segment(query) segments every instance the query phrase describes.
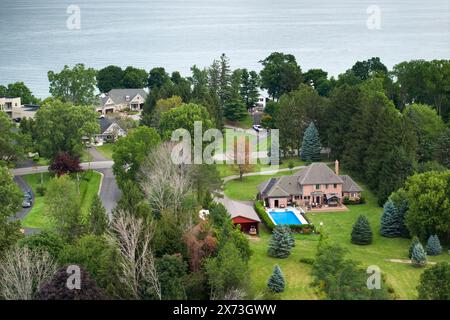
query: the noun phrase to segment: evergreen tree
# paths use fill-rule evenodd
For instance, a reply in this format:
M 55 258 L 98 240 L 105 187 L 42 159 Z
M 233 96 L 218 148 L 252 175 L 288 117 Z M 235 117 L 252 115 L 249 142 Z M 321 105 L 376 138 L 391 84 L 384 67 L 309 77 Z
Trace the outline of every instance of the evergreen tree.
M 224 106 L 224 115 L 228 120 L 235 121 L 243 120 L 247 115 L 246 107 L 244 103 L 241 101 L 236 99 L 236 100 L 227 101 Z
M 428 239 L 427 245 L 426 250 L 427 248 L 427 254 L 432 256 L 441 254 L 442 250 L 442 248 L 439 239 L 437 235 L 431 235 Z
M 411 259 L 412 257 L 413 250 L 416 245 L 421 243 L 420 242 L 420 241 L 418 237 L 416 236 L 415 235 L 412 239 L 409 249 L 408 257 Z
M 109 222 L 108 219 L 105 208 L 104 208 L 98 195 L 95 195 L 93 202 L 89 211 L 89 232 L 96 235 L 101 235 L 105 232 L 108 227 Z
M 360 215 L 357 220 L 355 224 L 353 226 L 351 236 L 351 241 L 353 244 L 366 245 L 372 243 L 372 239 L 373 237 L 369 222 L 366 216 Z
M 317 128 L 312 121 L 306 130 L 305 130 L 303 138 L 303 143 L 302 143 L 300 155 L 302 160 L 307 161 L 320 161 L 320 156 L 321 146 L 319 134 Z
M 279 266 L 275 265 L 272 275 L 269 277 L 267 285 L 270 291 L 274 293 L 280 293 L 284 291 L 285 287 L 285 280 L 281 270 Z
M 405 220 L 409 207 L 407 195 L 405 189 L 402 188 L 391 194 L 389 198 L 394 204 L 397 210 L 397 215 L 400 226 L 399 233 L 400 231 L 400 237 L 405 238 L 410 238 L 410 234 L 405 224 Z
M 414 247 L 413 249 L 411 258 L 412 264 L 415 267 L 421 267 L 425 266 L 427 262 L 426 253 L 423 247 L 420 243 L 417 243 Z
M 383 213 L 381 217 L 381 221 L 380 234 L 385 237 L 400 237 L 400 223 L 397 209 L 392 201 L 388 200 L 385 204 Z
M 291 234 L 290 229 L 286 226 L 281 226 L 279 225 L 274 228 L 272 236 L 269 242 L 268 254 L 273 257 L 280 258 L 286 258 L 290 255 L 292 247 L 295 245 L 295 241 Z

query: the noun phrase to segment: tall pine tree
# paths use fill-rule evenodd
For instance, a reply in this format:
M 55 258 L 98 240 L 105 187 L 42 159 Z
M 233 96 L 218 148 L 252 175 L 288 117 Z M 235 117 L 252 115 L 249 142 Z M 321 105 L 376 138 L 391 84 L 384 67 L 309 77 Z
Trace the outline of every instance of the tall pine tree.
M 412 251 L 411 261 L 413 266 L 416 267 L 421 267 L 425 266 L 427 262 L 426 253 L 423 247 L 420 243 L 417 243 L 414 247 Z
M 411 260 L 412 256 L 412 254 L 415 246 L 418 244 L 420 244 L 420 241 L 418 237 L 416 236 L 414 236 L 411 241 L 409 249 L 408 256 Z
M 272 236 L 269 242 L 268 254 L 273 257 L 278 258 L 286 258 L 290 255 L 292 247 L 296 246 L 295 245 L 295 241 L 293 237 L 289 228 L 286 226 L 279 225 L 274 228 Z
M 104 208 L 98 195 L 95 195 L 93 202 L 89 211 L 89 232 L 96 235 L 101 235 L 107 230 L 109 223 L 105 208 Z
M 357 220 L 353 226 L 351 236 L 351 241 L 353 244 L 366 245 L 372 243 L 372 239 L 373 237 L 369 222 L 366 216 L 360 215 L 357 219 Z
M 303 140 L 300 153 L 301 159 L 305 161 L 320 161 L 320 156 L 321 146 L 319 134 L 317 128 L 312 121 L 307 128 L 304 133 Z
M 392 201 L 388 200 L 385 204 L 383 213 L 381 219 L 380 234 L 385 237 L 391 237 L 391 238 L 400 236 L 400 222 L 397 209 Z
M 285 280 L 281 270 L 279 266 L 275 265 L 273 272 L 268 281 L 267 285 L 270 291 L 274 293 L 280 293 L 284 291 L 285 287 Z
M 440 243 L 439 239 L 437 235 L 431 235 L 428 240 L 426 250 L 427 248 L 427 254 L 432 256 L 441 254 L 442 250 L 442 247 Z
M 391 194 L 389 198 L 394 204 L 397 210 L 397 214 L 400 226 L 400 237 L 405 238 L 410 238 L 410 234 L 405 224 L 405 220 L 409 207 L 407 195 L 406 190 L 402 188 Z

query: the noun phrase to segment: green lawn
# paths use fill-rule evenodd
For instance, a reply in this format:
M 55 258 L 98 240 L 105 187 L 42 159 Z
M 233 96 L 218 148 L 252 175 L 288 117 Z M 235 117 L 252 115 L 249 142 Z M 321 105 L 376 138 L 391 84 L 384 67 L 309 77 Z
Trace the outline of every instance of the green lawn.
M 227 125 L 233 126 L 246 129 L 251 128 L 253 124 L 253 120 L 252 116 L 248 115 L 246 115 L 246 116 L 243 120 L 239 121 L 232 121 L 226 120 L 225 123 Z
M 397 263 L 385 261 L 387 259 L 406 259 L 410 243 L 410 239 L 388 238 L 379 236 L 380 220 L 382 208 L 377 205 L 376 197 L 365 186 L 361 185 L 365 190 L 362 195 L 366 198 L 366 204 L 349 206 L 349 211 L 343 212 L 333 212 L 307 213 L 308 218 L 318 227 L 322 221 L 324 229 L 330 240 L 339 244 L 348 250 L 347 257 L 360 262 L 361 267 L 366 268 L 371 265 L 378 265 L 386 278 L 388 284 L 393 288 L 398 299 L 415 299 L 417 295 L 416 289 L 420 275 L 424 269 L 417 269 L 408 264 Z M 279 264 L 286 278 L 287 284 L 286 291 L 279 296 L 283 299 L 317 299 L 315 292 L 309 285 L 311 281 L 310 272 L 312 266 L 299 262 L 299 258 L 314 258 L 317 249 L 318 235 L 296 235 L 296 246 L 288 259 L 275 259 L 268 256 L 267 251 L 270 234 L 262 227 L 259 239 L 251 239 L 251 246 L 254 253 L 249 263 L 250 269 L 250 296 L 257 296 L 262 293 L 266 286 L 267 279 L 271 275 L 274 264 Z M 271 177 L 291 174 L 291 172 L 281 172 L 275 175 L 267 175 L 244 177 L 243 181 L 235 180 L 226 183 L 224 189 L 226 195 L 232 199 L 241 200 L 253 200 L 257 192 L 256 186 Z M 356 219 L 361 214 L 367 215 L 374 234 L 373 244 L 366 246 L 351 245 L 350 238 L 351 228 Z M 447 252 L 448 248 L 444 248 L 442 255 L 427 258 L 432 262 L 446 261 L 450 263 L 450 256 Z
M 235 175 L 239 174 L 237 172 L 233 170 L 233 166 L 232 165 L 222 164 L 217 164 L 216 166 L 219 172 L 221 178 L 227 177 L 228 176 Z M 282 163 L 279 166 L 280 169 L 284 169 L 289 167 L 289 161 L 293 163 L 294 167 L 305 165 L 305 162 L 300 160 L 297 156 L 292 158 L 282 159 Z M 269 165 L 255 164 L 253 169 L 252 172 L 269 171 L 277 169 L 273 166 Z M 292 172 L 288 172 L 287 174 L 291 173 Z
M 110 143 L 108 143 L 101 146 L 96 147 L 97 150 L 106 158 L 112 160 L 112 157 L 114 144 Z
M 33 190 L 35 196 L 34 200 L 34 204 L 31 210 L 28 214 L 22 221 L 22 226 L 30 228 L 51 229 L 53 223 L 45 211 L 45 196 L 39 196 L 36 192 L 36 188 L 41 182 L 41 174 L 30 174 L 23 177 Z M 97 172 L 89 172 L 85 174 L 89 177 L 89 181 L 82 180 L 80 184 L 81 207 L 83 216 L 86 217 L 94 196 L 98 193 L 101 177 L 101 175 Z M 44 173 L 43 176 L 44 185 L 46 185 L 53 176 L 51 173 Z

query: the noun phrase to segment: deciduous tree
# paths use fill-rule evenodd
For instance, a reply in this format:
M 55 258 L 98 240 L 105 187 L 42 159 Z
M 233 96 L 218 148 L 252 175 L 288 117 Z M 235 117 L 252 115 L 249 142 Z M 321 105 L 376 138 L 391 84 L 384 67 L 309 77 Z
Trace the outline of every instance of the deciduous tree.
M 63 102 L 68 102 L 79 105 L 87 105 L 93 103 L 95 98 L 94 94 L 96 83 L 97 85 L 96 76 L 97 72 L 92 68 L 85 68 L 84 64 L 77 64 L 71 69 L 66 64 L 63 69 L 58 73 L 51 71 L 48 72 L 48 79 L 50 83 L 50 88 L 49 90 L 53 97 L 62 101 Z

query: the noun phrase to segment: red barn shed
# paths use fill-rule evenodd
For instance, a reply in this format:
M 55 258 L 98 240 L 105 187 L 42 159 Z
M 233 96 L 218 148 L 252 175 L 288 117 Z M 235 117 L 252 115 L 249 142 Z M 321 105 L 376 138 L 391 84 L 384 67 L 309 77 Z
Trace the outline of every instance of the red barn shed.
M 240 225 L 241 231 L 252 234 L 257 234 L 259 231 L 259 225 L 261 221 L 259 217 L 255 211 L 251 203 L 247 203 L 238 201 L 231 200 L 227 198 L 223 199 L 220 199 L 220 201 L 225 207 L 229 213 L 234 225 Z

